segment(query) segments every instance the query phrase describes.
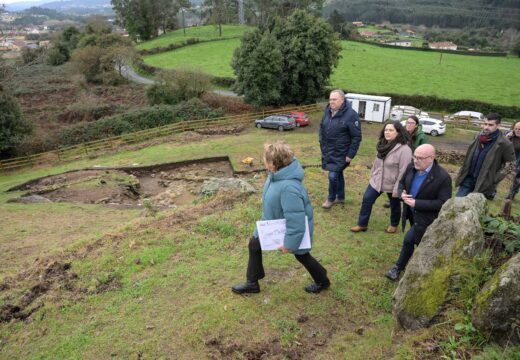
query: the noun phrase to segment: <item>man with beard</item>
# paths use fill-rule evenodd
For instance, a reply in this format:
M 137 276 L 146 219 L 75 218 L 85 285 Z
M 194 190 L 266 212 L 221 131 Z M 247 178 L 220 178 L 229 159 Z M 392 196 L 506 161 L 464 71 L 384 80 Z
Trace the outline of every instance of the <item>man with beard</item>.
M 482 132 L 478 135 L 468 149 L 464 162 L 460 170 L 455 185 L 459 187 L 456 197 L 463 197 L 473 192 L 481 193 L 488 199 L 492 200 L 495 196 L 498 183 L 505 178 L 509 169 L 514 166 L 515 156 L 513 145 L 510 141 L 503 136 L 499 129 L 501 121 L 501 116 L 496 113 L 489 113 L 485 119 Z

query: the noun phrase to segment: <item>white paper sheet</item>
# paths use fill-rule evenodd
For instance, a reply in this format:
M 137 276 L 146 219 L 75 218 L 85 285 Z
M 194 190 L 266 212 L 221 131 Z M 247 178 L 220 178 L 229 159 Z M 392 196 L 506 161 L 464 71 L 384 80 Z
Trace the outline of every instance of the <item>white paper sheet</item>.
M 279 246 L 283 246 L 283 242 L 286 231 L 286 219 L 278 219 L 274 220 L 256 221 L 262 251 L 263 250 L 277 250 Z M 311 245 L 308 218 L 305 216 L 305 226 L 306 230 L 301 243 L 299 249 L 310 249 Z

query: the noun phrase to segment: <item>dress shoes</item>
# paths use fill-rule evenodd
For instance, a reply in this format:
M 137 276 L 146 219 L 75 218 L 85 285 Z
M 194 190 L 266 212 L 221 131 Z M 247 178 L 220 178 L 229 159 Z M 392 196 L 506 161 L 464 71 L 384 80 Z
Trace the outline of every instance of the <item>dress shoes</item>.
M 257 281 L 253 282 L 247 281 L 247 282 L 233 286 L 232 289 L 233 292 L 238 294 L 251 293 L 259 293 L 260 291 L 260 287 L 258 282 Z
M 334 202 L 332 202 L 327 199 L 322 205 L 322 208 L 326 209 L 330 209 L 334 204 Z
M 306 292 L 311 293 L 316 293 L 316 294 L 322 291 L 323 290 L 328 289 L 330 286 L 330 281 L 326 280 L 328 281 L 320 284 L 318 283 L 313 283 L 309 285 L 304 288 Z
M 398 227 L 394 226 L 390 226 L 392 225 L 388 226 L 385 230 L 386 233 L 390 233 L 392 234 L 397 232 L 398 231 Z
M 357 225 L 353 227 L 350 230 L 355 233 L 360 232 L 366 232 L 368 228 L 367 226 L 363 226 Z
M 393 281 L 397 281 L 399 278 L 401 272 L 396 265 L 389 270 L 389 271 L 385 273 L 385 276 L 389 279 Z

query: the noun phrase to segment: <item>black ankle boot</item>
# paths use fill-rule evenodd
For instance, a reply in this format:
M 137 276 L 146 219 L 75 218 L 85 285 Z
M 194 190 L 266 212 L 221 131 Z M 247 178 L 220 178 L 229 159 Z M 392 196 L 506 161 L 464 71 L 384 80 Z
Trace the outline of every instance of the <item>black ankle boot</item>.
M 330 286 L 330 282 L 328 279 L 326 282 L 320 283 L 313 283 L 305 287 L 305 291 L 309 293 L 317 293 L 321 292 L 321 291 L 329 288 Z
M 259 293 L 260 291 L 260 287 L 258 281 L 251 282 L 249 281 L 244 282 L 246 283 L 239 284 L 232 287 L 232 291 L 235 293 L 239 294 L 248 293 Z

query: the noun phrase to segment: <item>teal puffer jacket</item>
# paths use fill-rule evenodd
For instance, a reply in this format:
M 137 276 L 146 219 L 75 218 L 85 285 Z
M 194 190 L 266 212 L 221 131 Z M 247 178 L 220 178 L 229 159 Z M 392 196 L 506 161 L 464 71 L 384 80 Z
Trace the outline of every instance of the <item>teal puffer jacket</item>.
M 285 167 L 274 173 L 270 172 L 264 186 L 262 201 L 263 212 L 262 215 L 262 220 L 286 219 L 286 232 L 284 240 L 284 247 L 299 255 L 307 253 L 311 249 L 298 249 L 305 233 L 305 216 L 308 216 L 311 244 L 313 236 L 313 209 L 307 192 L 303 185 L 304 171 L 298 160 L 295 158 L 292 163 Z M 259 236 L 255 226 L 254 236 Z

